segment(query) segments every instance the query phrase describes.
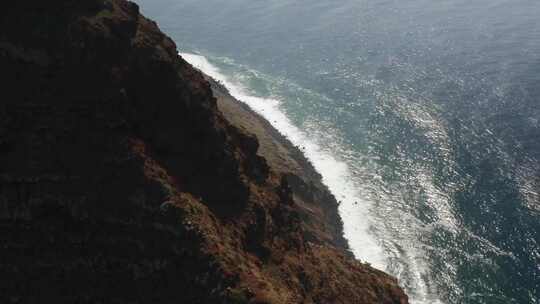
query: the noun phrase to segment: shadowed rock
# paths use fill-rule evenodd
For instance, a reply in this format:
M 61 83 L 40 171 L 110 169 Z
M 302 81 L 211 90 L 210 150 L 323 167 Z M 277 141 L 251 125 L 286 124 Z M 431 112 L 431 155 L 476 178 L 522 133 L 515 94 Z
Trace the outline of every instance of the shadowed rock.
M 137 5 L 123 0 L 103 1 L 57 1 L 12 1 L 0 10 L 0 81 L 2 88 L 0 103 L 0 260 L 0 302 L 5 303 L 315 303 L 406 303 L 407 299 L 394 278 L 351 259 L 342 236 L 334 199 L 316 179 L 311 182 L 299 173 L 271 167 L 275 164 L 262 154 L 258 138 L 224 117 L 219 109 L 209 82 L 178 55 L 174 42 L 159 31 L 156 24 L 140 15 Z M 316 206 L 323 216 L 311 217 L 301 209 L 300 203 Z M 330 228 L 315 229 L 310 223 L 323 222 Z

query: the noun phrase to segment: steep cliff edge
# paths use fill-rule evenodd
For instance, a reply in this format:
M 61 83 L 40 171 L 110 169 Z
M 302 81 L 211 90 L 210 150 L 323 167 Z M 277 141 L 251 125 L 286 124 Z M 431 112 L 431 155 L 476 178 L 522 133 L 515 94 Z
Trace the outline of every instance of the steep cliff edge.
M 254 114 L 227 99 L 226 93 L 212 88 L 204 76 L 179 57 L 174 42 L 160 32 L 155 23 L 141 16 L 136 5 L 126 1 L 69 0 L 43 1 L 28 0 L 4 4 L 0 14 L 0 206 L 0 302 L 5 303 L 383 303 L 407 303 L 407 298 L 392 277 L 350 258 L 342 237 L 336 202 L 300 154 Z M 261 145 L 251 129 L 260 137 L 267 137 Z M 274 155 L 278 149 L 283 155 L 282 160 Z

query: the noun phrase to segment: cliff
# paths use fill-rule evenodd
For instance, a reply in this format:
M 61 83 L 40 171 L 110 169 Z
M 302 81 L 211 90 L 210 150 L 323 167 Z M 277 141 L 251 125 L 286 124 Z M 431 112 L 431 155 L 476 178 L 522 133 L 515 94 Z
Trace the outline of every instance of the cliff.
M 43 1 L 27 0 L 5 3 L 0 11 L 0 82 L 2 86 L 0 107 L 0 302 L 8 303 L 407 303 L 407 298 L 393 278 L 353 259 L 347 251 L 335 200 L 322 184 L 318 175 L 298 151 L 263 120 L 229 96 L 225 90 L 209 80 L 179 57 L 174 42 L 159 31 L 156 24 L 140 15 L 137 5 L 123 0 L 67 0 Z

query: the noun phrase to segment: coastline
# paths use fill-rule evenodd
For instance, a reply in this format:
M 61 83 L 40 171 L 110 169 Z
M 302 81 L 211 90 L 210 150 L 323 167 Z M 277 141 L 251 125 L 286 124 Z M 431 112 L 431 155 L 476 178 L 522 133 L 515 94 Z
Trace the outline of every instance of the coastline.
M 248 105 L 232 96 L 224 85 L 200 71 L 210 84 L 217 102 L 218 108 L 229 122 L 236 127 L 254 135 L 258 138 L 260 144 L 258 154 L 265 158 L 272 169 L 285 176 L 293 192 L 293 196 L 298 210 L 302 216 L 305 224 L 304 228 L 308 233 L 310 241 L 319 244 L 325 243 L 339 248 L 345 251 L 350 257 L 354 256 L 344 235 L 342 219 L 338 211 L 338 201 L 330 192 L 327 187 L 322 181 L 322 176 L 314 167 L 301 150 L 282 134 L 267 120 L 252 109 Z
M 261 118 L 265 127 L 261 128 L 259 123 L 255 125 L 249 121 L 258 121 L 249 115 L 243 119 L 244 130 L 249 133 L 249 129 L 258 129 L 264 145 L 270 149 L 261 148 L 262 153 L 267 150 L 266 156 L 272 163 L 280 173 L 294 184 L 295 189 L 304 194 L 300 199 L 296 199 L 296 205 L 304 216 L 302 221 L 307 222 L 317 231 L 321 227 L 328 227 L 333 233 L 326 233 L 325 239 L 342 240 L 339 247 L 343 247 L 356 258 L 379 269 L 387 269 L 388 265 L 382 248 L 379 242 L 371 232 L 371 221 L 370 212 L 372 205 L 370 199 L 366 200 L 356 184 L 352 183 L 353 174 L 351 167 L 334 148 L 329 147 L 317 137 L 311 135 L 291 121 L 281 105 L 287 102 L 276 97 L 258 95 L 243 84 L 239 83 L 222 73 L 221 69 L 204 56 L 190 53 L 180 52 L 181 56 L 208 78 L 213 78 L 215 85 L 218 89 L 213 95 L 236 99 L 238 103 Z M 239 112 L 236 108 L 229 117 L 233 121 Z M 272 144 L 285 141 L 285 146 Z M 312 240 L 313 233 L 307 228 L 310 232 L 307 236 Z M 316 202 L 316 211 L 310 202 Z M 266 128 L 270 132 L 260 132 Z M 310 221 L 316 217 L 320 220 Z M 266 136 L 272 133 L 276 136 Z M 340 223 L 337 228 L 334 223 Z
M 0 61 L 5 68 L 0 75 L 6 85 L 6 97 L 1 108 L 0 161 L 3 171 L 0 177 L 1 226 L 4 245 L 0 267 L 6 285 L 0 299 L 7 303 L 33 303 L 37 301 L 68 303 L 112 302 L 117 303 L 217 303 L 254 304 L 295 303 L 408 303 L 408 298 L 395 278 L 353 258 L 347 249 L 336 201 L 301 153 L 258 116 L 228 96 L 223 88 L 213 87 L 202 74 L 179 56 L 175 42 L 161 32 L 157 24 L 141 15 L 136 4 L 123 0 L 93 0 L 80 2 L 64 1 L 49 3 L 22 2 L 3 11 L 5 27 L 0 38 Z M 54 27 L 45 27 L 43 32 L 35 32 L 33 25 L 37 15 L 41 20 L 54 21 Z

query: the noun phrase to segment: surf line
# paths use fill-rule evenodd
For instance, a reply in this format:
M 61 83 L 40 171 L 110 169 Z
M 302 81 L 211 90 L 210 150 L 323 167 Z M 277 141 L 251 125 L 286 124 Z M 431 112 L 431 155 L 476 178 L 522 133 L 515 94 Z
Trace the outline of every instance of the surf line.
M 384 270 L 387 266 L 383 251 L 369 231 L 370 227 L 368 211 L 371 204 L 367 200 L 363 199 L 352 182 L 352 173 L 346 163 L 338 160 L 330 151 L 324 151 L 310 136 L 294 125 L 280 108 L 280 101 L 276 99 L 259 97 L 248 94 L 246 89 L 240 83 L 235 83 L 222 73 L 219 68 L 209 62 L 205 56 L 187 53 L 179 53 L 183 58 L 194 67 L 223 84 L 234 98 L 245 104 L 272 124 L 278 131 L 295 145 L 304 147 L 303 153 L 323 177 L 323 182 L 334 196 L 340 201 L 339 212 L 343 222 L 344 234 L 355 257 L 377 268 Z

